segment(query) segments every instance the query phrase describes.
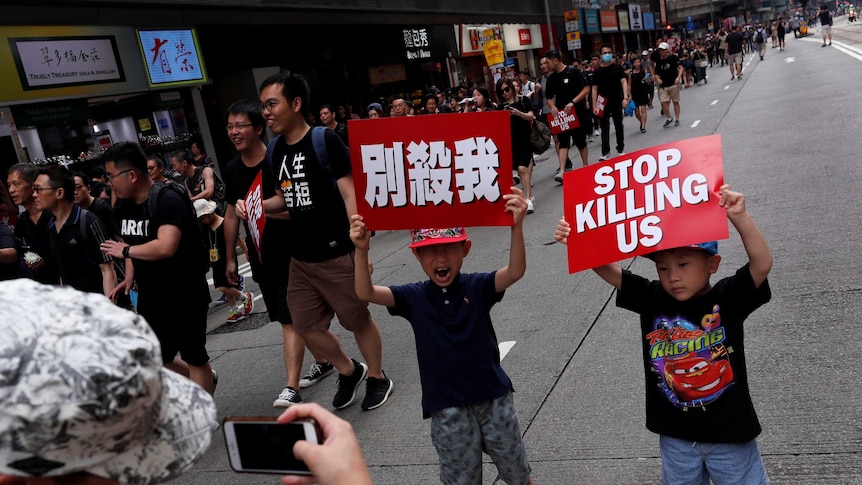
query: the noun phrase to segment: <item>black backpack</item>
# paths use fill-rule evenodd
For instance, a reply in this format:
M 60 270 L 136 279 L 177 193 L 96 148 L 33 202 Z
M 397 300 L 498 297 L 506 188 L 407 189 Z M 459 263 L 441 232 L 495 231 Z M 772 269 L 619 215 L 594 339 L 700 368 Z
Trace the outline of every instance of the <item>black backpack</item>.
M 199 269 L 202 274 L 206 274 L 209 269 L 210 264 L 209 257 L 209 248 L 205 240 L 201 226 L 198 222 L 196 212 L 190 199 L 183 188 L 174 183 L 166 184 L 155 181 L 149 192 L 147 202 L 148 211 L 150 218 L 154 214 L 158 213 L 158 203 L 160 194 L 164 190 L 169 190 L 179 195 L 191 220 L 186 227 L 181 228 L 183 235 L 187 235 L 195 241 L 194 247 L 195 253 L 195 268 Z
M 760 44 L 765 42 L 762 29 L 761 29 L 756 32 L 755 41 L 756 43 Z

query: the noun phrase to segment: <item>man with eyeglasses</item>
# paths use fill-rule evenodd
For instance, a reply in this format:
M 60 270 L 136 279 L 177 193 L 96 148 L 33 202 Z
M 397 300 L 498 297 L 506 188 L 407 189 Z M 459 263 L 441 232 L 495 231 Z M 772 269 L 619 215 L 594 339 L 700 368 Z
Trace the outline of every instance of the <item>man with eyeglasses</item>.
M 147 160 L 147 173 L 154 182 L 171 183 L 171 182 L 176 183 L 185 189 L 184 184 L 185 177 L 184 177 L 170 168 L 166 167 L 166 164 L 162 158 L 156 155 L 152 155 Z
M 313 385 L 334 372 L 333 365 L 317 357 L 308 375 L 299 379 L 304 356 L 305 341 L 295 332 L 287 301 L 287 295 L 290 260 L 290 251 L 286 250 L 292 235 L 288 213 L 267 215 L 264 230 L 261 236 L 261 253 L 257 250 L 247 223 L 244 219 L 248 259 L 254 279 L 259 285 L 270 321 L 276 321 L 281 324 L 284 350 L 283 355 L 286 374 L 286 382 L 272 406 L 282 408 L 302 401 L 298 389 Z M 242 203 L 259 173 L 262 179 L 261 191 L 264 199 L 275 196 L 275 182 L 269 166 L 265 161 L 266 147 L 262 140 L 265 128 L 265 122 L 258 102 L 254 100 L 240 100 L 232 104 L 227 111 L 227 134 L 238 153 L 225 167 L 226 201 L 227 205 L 224 226 L 227 254 L 227 281 L 235 285 L 241 278 L 237 271 L 236 244 L 238 240 L 240 218 L 237 214 L 236 205 Z
M 403 98 L 397 98 L 392 101 L 391 105 L 390 114 L 391 117 L 403 117 L 408 116 L 408 112 L 407 103 Z
M 115 216 L 121 241 L 108 240 L 102 243 L 102 250 L 112 257 L 125 259 L 126 277 L 112 290 L 111 298 L 120 293 L 128 294 L 133 285 L 137 285 L 138 295 L 137 310 L 153 328 L 161 343 L 163 363 L 172 370 L 188 377 L 206 390 L 212 393 L 214 376 L 205 347 L 208 305 L 210 300 L 205 268 L 201 263 L 203 257 L 197 220 L 184 196 L 161 184 L 156 185 L 146 173 L 146 155 L 136 143 L 122 142 L 114 145 L 104 153 L 105 169 L 113 191 L 118 199 L 115 208 Z M 175 359 L 179 353 L 183 360 Z
M 69 286 L 81 291 L 110 295 L 117 282 L 113 259 L 101 250 L 101 246 L 109 237 L 103 224 L 95 214 L 74 204 L 76 179 L 69 171 L 55 165 L 40 169 L 33 188 L 36 193 L 35 202 L 36 207 L 53 215 L 49 223 L 49 247 L 54 260 L 58 262 L 58 271 L 62 285 Z
M 48 225 L 52 216 L 50 212 L 39 209 L 35 204 L 35 192 L 33 186 L 38 175 L 38 168 L 34 165 L 26 163 L 19 163 L 12 166 L 7 173 L 7 184 L 10 196 L 14 204 L 24 207 L 24 212 L 20 214 L 14 230 L 14 234 L 20 260 L 19 269 L 20 275 L 47 284 L 57 284 L 59 280 L 55 261 L 51 258 L 48 240 Z
M 357 297 L 354 284 L 354 247 L 349 235 L 349 216 L 358 212 L 348 151 L 339 137 L 329 130 L 323 131 L 329 169 L 324 168 L 318 159 L 312 139 L 312 129 L 305 121 L 304 112 L 308 110 L 310 91 L 304 77 L 288 72 L 279 72 L 263 81 L 260 90 L 264 118 L 274 134 L 281 135 L 274 144 L 271 160 L 274 178 L 275 195 L 265 200 L 263 205 L 267 215 L 287 212 L 291 221 L 292 237 L 287 239 L 291 259 L 288 289 L 288 305 L 296 332 L 303 337 L 311 350 L 332 363 L 339 373 L 338 390 L 333 400 L 335 409 L 342 409 L 354 402 L 358 388 L 367 377 L 366 394 L 361 406 L 364 411 L 383 406 L 394 388 L 382 369 L 382 344 L 379 330 L 370 313 L 367 304 Z M 367 365 L 349 357 L 342 348 L 337 338 L 329 329 L 333 316 L 337 314 L 340 325 L 353 333 L 360 352 L 367 361 Z M 239 215 L 245 217 L 245 204 L 237 201 Z

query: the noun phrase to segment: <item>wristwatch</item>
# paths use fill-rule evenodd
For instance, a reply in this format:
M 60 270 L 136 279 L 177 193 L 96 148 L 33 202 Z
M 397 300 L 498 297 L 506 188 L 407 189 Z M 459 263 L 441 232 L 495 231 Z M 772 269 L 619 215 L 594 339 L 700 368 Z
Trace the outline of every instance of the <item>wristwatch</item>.
M 130 258 L 129 252 L 130 250 L 130 246 L 128 245 L 124 247 L 122 251 L 122 254 L 124 258 Z

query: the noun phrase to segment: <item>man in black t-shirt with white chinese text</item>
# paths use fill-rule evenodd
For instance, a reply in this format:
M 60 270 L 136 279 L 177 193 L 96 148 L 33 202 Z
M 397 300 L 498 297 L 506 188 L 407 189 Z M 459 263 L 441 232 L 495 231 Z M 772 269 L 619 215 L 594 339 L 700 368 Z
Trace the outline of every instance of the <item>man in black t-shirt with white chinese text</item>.
M 366 395 L 362 403 L 362 410 L 375 409 L 386 402 L 393 389 L 392 381 L 382 373 L 382 344 L 378 327 L 372 318 L 366 303 L 357 298 L 354 283 L 353 244 L 349 236 L 349 215 L 357 212 L 354 188 L 348 151 L 340 138 L 332 130 L 322 129 L 328 168 L 324 169 L 312 141 L 313 131 L 303 116 L 308 109 L 310 92 L 307 82 L 300 75 L 281 71 L 263 81 L 260 91 L 262 113 L 273 133 L 280 135 L 273 148 L 271 160 L 275 184 L 275 195 L 263 201 L 266 215 L 288 212 L 293 232 L 288 245 L 291 257 L 288 291 L 288 305 L 296 332 L 303 337 L 311 350 L 334 365 L 339 372 L 338 389 L 332 404 L 337 409 L 345 408 L 353 402 L 361 382 L 367 377 Z M 352 332 L 367 365 L 349 357 L 329 328 L 333 315 L 337 315 L 341 325 Z M 239 215 L 244 217 L 244 204 L 236 203 Z

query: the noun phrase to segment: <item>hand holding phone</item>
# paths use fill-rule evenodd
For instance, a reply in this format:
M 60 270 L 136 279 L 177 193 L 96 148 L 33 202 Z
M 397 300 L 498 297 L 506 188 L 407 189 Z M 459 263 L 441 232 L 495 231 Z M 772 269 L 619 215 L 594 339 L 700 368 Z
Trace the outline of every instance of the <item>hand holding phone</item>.
M 296 457 L 306 463 L 314 477 L 289 475 L 281 478 L 284 485 L 303 485 L 317 482 L 323 485 L 346 483 L 354 485 L 371 485 L 372 481 L 357 440 L 351 425 L 315 403 L 304 403 L 291 406 L 278 418 L 278 423 L 287 423 L 306 418 L 313 418 L 319 425 L 323 434 L 324 442 L 320 445 L 299 441 L 295 444 L 293 450 Z
M 231 466 L 236 472 L 267 473 L 297 475 L 311 475 L 309 468 L 303 461 L 295 456 L 293 451 L 295 443 L 302 441 L 317 444 L 321 441 L 316 423 L 312 420 L 304 420 L 281 424 L 273 417 L 229 417 L 224 420 L 223 429 Z

